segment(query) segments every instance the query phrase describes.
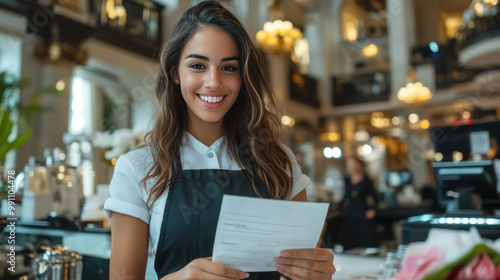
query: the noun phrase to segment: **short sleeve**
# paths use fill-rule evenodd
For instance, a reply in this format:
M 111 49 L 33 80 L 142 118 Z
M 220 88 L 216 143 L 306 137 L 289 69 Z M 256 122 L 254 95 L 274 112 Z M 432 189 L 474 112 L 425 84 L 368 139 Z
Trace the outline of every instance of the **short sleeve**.
M 104 209 L 108 218 L 111 216 L 111 211 L 127 215 L 138 218 L 149 224 L 150 220 L 150 215 L 149 208 L 144 198 L 144 194 L 145 192 L 143 188 L 140 184 L 140 180 L 138 177 L 134 167 L 129 159 L 125 156 L 121 156 L 116 163 L 114 173 L 109 188 L 110 197 L 105 201 Z
M 291 150 L 291 149 L 286 146 L 287 145 L 282 145 L 282 146 L 290 159 L 292 165 L 293 177 L 293 186 L 290 198 L 291 199 L 301 192 L 307 188 L 312 186 L 312 182 L 309 177 L 302 173 L 300 166 L 297 161 L 295 156 Z

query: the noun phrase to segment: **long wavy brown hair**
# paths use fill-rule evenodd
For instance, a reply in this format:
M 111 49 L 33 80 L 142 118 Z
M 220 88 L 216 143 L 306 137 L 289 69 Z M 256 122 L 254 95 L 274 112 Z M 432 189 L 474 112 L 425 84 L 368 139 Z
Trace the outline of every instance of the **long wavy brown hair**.
M 238 98 L 223 120 L 225 135 L 231 157 L 239 164 L 250 179 L 257 194 L 256 182 L 260 179 L 266 186 L 270 197 L 277 199 L 288 199 L 291 193 L 293 181 L 291 161 L 279 141 L 280 124 L 277 116 L 272 89 L 265 74 L 263 59 L 244 28 L 237 18 L 216 1 L 205 1 L 185 11 L 161 51 L 160 68 L 155 84 L 155 93 L 160 109 L 154 128 L 146 135 L 146 145 L 150 146 L 153 157 L 153 163 L 146 176 L 141 182 L 145 188 L 147 179 L 155 179 L 155 183 L 149 191 L 148 204 L 152 205 L 176 179 L 173 175 L 180 171 L 180 149 L 184 133 L 188 128 L 188 117 L 187 106 L 182 96 L 179 86 L 174 83 L 173 76 L 178 66 L 184 46 L 199 29 L 206 27 L 217 27 L 227 32 L 234 38 L 239 50 L 239 62 L 243 81 Z

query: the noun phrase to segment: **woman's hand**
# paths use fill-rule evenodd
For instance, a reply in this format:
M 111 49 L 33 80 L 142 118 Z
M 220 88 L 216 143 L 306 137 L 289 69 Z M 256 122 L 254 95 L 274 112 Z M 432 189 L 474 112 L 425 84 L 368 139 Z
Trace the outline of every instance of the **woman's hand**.
M 336 270 L 333 263 L 334 257 L 333 253 L 327 249 L 319 248 L 313 249 L 301 249 L 285 250 L 281 252 L 280 257 L 275 258 L 275 262 L 279 272 L 293 280 L 331 280 L 332 276 Z
M 174 273 L 167 275 L 160 280 L 180 279 L 178 280 L 213 280 L 224 280 L 245 279 L 249 277 L 249 274 L 244 272 L 240 270 L 234 269 L 219 263 L 212 262 L 212 257 L 202 258 L 196 259 L 192 261 L 182 269 Z

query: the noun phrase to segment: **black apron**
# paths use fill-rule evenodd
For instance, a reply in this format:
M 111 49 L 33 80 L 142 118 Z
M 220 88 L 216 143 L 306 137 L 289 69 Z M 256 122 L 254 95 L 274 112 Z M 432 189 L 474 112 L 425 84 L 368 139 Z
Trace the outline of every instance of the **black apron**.
M 243 171 L 206 169 L 204 170 L 184 170 L 174 175 L 178 180 L 169 187 L 155 259 L 155 269 L 160 280 L 166 275 L 180 270 L 194 259 L 212 256 L 215 234 L 223 195 L 228 194 L 253 197 L 257 197 L 251 182 Z M 281 275 L 277 272 L 256 272 L 250 274 L 249 280 L 279 280 Z M 269 197 L 267 189 L 263 183 L 257 183 L 257 188 L 262 197 Z

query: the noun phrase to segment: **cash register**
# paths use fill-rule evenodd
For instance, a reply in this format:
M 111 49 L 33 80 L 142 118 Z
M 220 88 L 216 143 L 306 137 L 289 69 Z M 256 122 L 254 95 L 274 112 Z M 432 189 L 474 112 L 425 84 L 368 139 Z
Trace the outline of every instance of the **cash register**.
M 446 208 L 446 213 L 439 215 L 428 214 L 409 218 L 402 223 L 402 240 L 404 244 L 426 240 L 430 228 L 440 228 L 468 230 L 472 227 L 476 228 L 482 237 L 494 240 L 500 238 L 500 216 L 498 212 L 500 208 L 500 200 L 497 177 L 500 160 L 484 160 L 480 161 L 442 162 L 436 162 L 432 165 L 436 182 L 436 188 L 440 205 Z

